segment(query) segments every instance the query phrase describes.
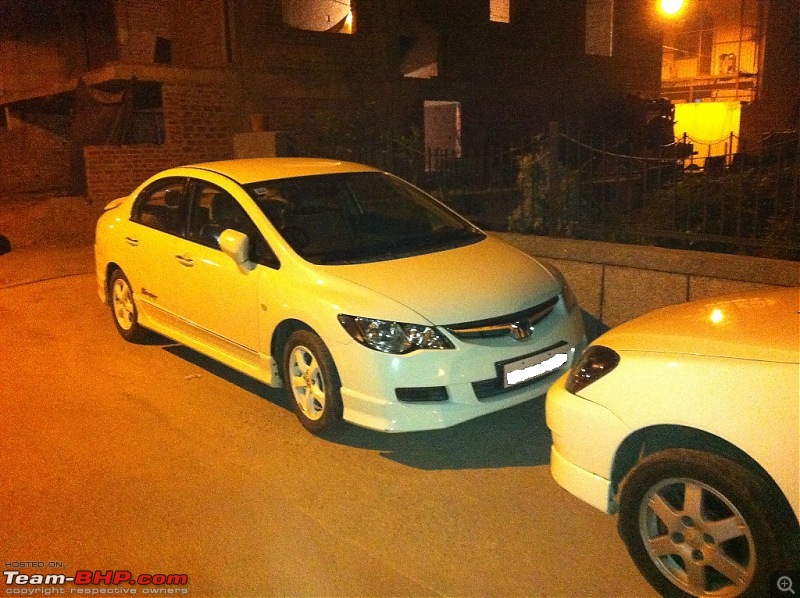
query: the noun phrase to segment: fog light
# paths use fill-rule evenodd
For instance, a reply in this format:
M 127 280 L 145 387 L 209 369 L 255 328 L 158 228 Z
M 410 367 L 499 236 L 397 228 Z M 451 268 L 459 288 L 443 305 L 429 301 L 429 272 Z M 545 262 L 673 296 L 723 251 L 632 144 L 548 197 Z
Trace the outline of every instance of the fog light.
M 443 386 L 437 386 L 435 387 L 425 387 L 397 388 L 395 391 L 398 400 L 405 402 L 431 402 L 448 401 L 447 389 Z

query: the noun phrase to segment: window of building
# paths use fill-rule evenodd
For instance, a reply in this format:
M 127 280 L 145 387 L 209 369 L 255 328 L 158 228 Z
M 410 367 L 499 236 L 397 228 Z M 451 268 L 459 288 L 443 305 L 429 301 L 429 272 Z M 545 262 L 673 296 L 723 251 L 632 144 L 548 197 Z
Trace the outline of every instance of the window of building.
M 675 60 L 692 61 L 696 75 L 710 75 L 714 52 L 714 24 L 712 18 L 704 13 L 701 17 L 689 23 L 681 30 L 676 33 L 674 46 Z
M 99 145 L 164 144 L 165 134 L 162 95 L 162 84 L 158 82 L 139 81 L 134 79 L 108 81 L 95 87 L 89 86 L 81 80 L 75 90 L 68 116 L 72 138 L 81 143 L 91 145 Z
M 424 28 L 415 32 L 417 35 L 404 35 L 399 37 L 397 47 L 402 57 L 400 67 L 403 77 L 425 79 L 438 76 L 438 34 L 432 30 Z
M 282 16 L 284 24 L 298 29 L 313 31 L 350 34 L 355 31 L 354 16 L 350 0 L 282 0 Z
M 510 23 L 510 0 L 490 0 L 489 13 L 490 21 L 504 23 Z
M 165 135 L 162 94 L 162 84 L 157 82 L 141 82 L 137 81 L 133 87 L 132 95 L 131 126 L 127 138 L 127 142 L 133 144 L 145 143 L 160 144 L 165 143 Z
M 685 10 L 665 23 L 662 59 L 662 96 L 676 102 L 753 102 L 759 87 L 758 74 L 763 54 L 762 37 L 766 30 L 763 26 L 764 4 L 761 0 L 704 0 L 686 3 Z
M 608 56 L 613 56 L 613 34 L 614 0 L 586 0 L 585 52 L 587 55 Z
M 461 157 L 462 153 L 461 128 L 461 106 L 459 101 L 424 101 L 424 123 L 425 145 L 427 157 L 426 164 L 426 170 L 440 170 L 445 167 L 448 162 Z

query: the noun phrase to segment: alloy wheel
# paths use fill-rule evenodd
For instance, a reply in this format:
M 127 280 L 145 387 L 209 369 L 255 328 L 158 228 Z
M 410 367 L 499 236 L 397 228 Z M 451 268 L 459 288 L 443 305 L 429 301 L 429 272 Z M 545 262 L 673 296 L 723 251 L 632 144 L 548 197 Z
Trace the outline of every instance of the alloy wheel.
M 312 420 L 319 420 L 324 413 L 326 401 L 324 380 L 319 365 L 315 356 L 309 349 L 303 346 L 296 346 L 292 352 L 289 361 L 289 367 L 290 383 L 294 399 L 305 416 Z
M 123 278 L 117 278 L 114 282 L 112 293 L 112 301 L 114 314 L 117 322 L 121 329 L 128 331 L 134 326 L 135 310 L 131 288 Z
M 735 596 L 750 585 L 756 571 L 755 546 L 752 533 L 744 517 L 731 501 L 711 486 L 690 478 L 669 478 L 657 483 L 644 496 L 639 508 L 639 530 L 648 555 L 663 574 L 675 585 L 695 596 L 703 596 L 713 592 L 715 596 Z

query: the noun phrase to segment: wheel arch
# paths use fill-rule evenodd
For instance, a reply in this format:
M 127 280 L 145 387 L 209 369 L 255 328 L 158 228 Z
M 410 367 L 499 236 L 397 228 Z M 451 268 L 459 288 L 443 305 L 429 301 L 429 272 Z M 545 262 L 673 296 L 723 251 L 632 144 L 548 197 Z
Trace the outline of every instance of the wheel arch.
M 777 515 L 788 524 L 798 527 L 798 520 L 788 500 L 770 474 L 756 461 L 740 448 L 722 438 L 708 432 L 685 426 L 675 425 L 657 425 L 638 430 L 626 438 L 617 449 L 611 471 L 613 506 L 615 512 L 618 507 L 617 498 L 622 481 L 639 460 L 648 455 L 670 449 L 690 449 L 712 453 L 735 462 L 751 471 L 765 481 L 772 490 Z
M 283 368 L 283 351 L 290 336 L 295 332 L 299 330 L 305 330 L 317 334 L 315 330 L 308 324 L 298 319 L 290 318 L 282 321 L 276 326 L 272 335 L 270 346 L 270 351 L 273 358 L 278 365 L 279 375 L 285 384 Z

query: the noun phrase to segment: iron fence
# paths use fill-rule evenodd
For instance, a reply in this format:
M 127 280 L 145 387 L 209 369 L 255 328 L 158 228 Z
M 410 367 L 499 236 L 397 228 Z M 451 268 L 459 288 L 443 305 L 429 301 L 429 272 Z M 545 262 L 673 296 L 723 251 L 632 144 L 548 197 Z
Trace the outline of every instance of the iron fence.
M 558 134 L 560 178 L 568 181 L 566 197 L 559 199 L 559 189 L 550 195 L 563 214 L 555 224 L 555 232 L 578 237 L 681 248 L 776 257 L 799 260 L 800 254 L 800 134 L 792 133 L 767 137 L 755 152 L 706 157 L 703 168 L 695 168 L 693 145 L 683 141 L 635 156 L 618 154 L 586 145 L 563 134 Z
M 635 153 L 624 144 L 600 144 L 571 137 L 552 124 L 547 135 L 523 137 L 506 144 L 488 144 L 478 148 L 465 147 L 459 155 L 443 150 L 423 151 L 407 141 L 393 140 L 354 149 L 314 150 L 318 154 L 359 161 L 393 172 L 435 195 L 485 229 L 630 243 L 800 260 L 800 132 L 778 133 L 765 137 L 758 146 L 730 143 L 724 155 L 698 157 L 705 150 L 686 136 L 667 146 L 640 148 Z

